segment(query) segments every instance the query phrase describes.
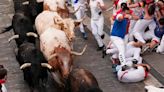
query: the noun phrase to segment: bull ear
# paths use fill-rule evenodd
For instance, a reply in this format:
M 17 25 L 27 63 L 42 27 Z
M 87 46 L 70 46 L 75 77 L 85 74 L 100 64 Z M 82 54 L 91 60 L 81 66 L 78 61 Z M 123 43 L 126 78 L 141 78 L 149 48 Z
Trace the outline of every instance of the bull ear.
M 56 24 L 60 24 L 58 25 L 63 24 L 63 20 L 62 19 L 58 17 L 54 17 L 54 23 Z
M 46 4 L 43 5 L 43 10 L 50 10 L 49 6 Z

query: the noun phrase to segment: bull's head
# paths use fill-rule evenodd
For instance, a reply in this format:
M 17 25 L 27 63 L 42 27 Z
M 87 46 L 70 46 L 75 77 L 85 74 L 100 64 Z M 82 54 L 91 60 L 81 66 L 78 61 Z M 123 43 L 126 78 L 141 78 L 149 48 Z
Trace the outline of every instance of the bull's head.
M 32 36 L 36 38 L 39 36 L 35 33 L 33 32 L 30 32 L 26 33 L 26 35 L 27 37 Z M 8 42 L 12 41 L 11 40 L 19 38 L 19 35 L 15 35 L 11 37 L 8 39 Z
M 20 66 L 21 71 L 22 70 L 28 67 L 31 67 L 31 63 L 24 63 L 24 64 Z M 47 69 L 52 69 L 52 68 L 49 64 L 45 63 L 41 63 L 41 66 L 44 67 L 49 68 Z
M 55 23 L 61 25 L 61 30 L 63 30 L 66 34 L 70 42 L 71 41 L 75 38 L 74 28 L 80 24 L 84 19 L 86 17 L 83 18 L 79 20 L 74 20 L 70 18 L 62 19 L 64 20 L 56 21 L 58 20 L 54 18 Z
M 66 49 L 62 47 L 57 47 L 54 52 L 54 53 L 56 53 L 49 57 L 51 58 L 48 59 L 48 63 L 52 66 L 54 66 L 52 67 L 56 70 L 59 70 L 63 78 L 67 78 L 69 74 L 72 70 L 73 60 L 72 59 L 72 55 L 82 55 L 85 51 L 87 47 L 87 44 L 79 54 L 79 52 L 71 51 L 71 52 Z
M 54 52 L 55 54 L 51 56 L 48 60 L 48 63 L 52 66 L 53 66 L 54 69 L 57 70 L 55 69 L 59 70 L 60 74 L 61 74 L 62 78 L 67 78 L 69 74 L 72 69 L 73 62 L 72 61 L 72 57 L 70 52 L 64 48 L 57 47 L 59 48 L 56 48 Z
M 48 10 L 52 11 L 57 12 L 57 8 L 64 9 L 66 9 L 65 3 L 66 5 L 65 0 L 44 0 L 44 8 L 43 6 L 44 10 Z

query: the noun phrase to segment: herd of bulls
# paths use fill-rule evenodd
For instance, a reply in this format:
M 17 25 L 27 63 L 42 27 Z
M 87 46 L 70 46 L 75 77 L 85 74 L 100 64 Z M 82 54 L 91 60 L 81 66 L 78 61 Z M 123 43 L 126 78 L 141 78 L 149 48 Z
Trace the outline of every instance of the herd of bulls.
M 96 78 L 88 71 L 84 69 L 72 69 L 73 65 L 73 60 L 72 55 L 82 55 L 86 49 L 86 45 L 80 53 L 73 51 L 73 39 L 75 38 L 74 29 L 77 26 L 83 21 L 83 19 L 79 20 L 75 20 L 69 17 L 70 13 L 75 13 L 77 11 L 72 11 L 67 8 L 67 4 L 65 0 L 28 0 L 30 1 L 19 4 L 16 10 L 12 20 L 12 25 L 6 28 L 5 28 L 4 32 L 8 31 L 13 28 L 15 35 L 10 38 L 9 42 L 15 38 L 18 48 L 16 58 L 20 64 L 20 68 L 23 72 L 24 76 L 24 80 L 26 81 L 30 88 L 31 92 L 38 92 L 39 86 L 43 86 L 47 85 L 48 71 L 58 85 L 60 87 L 65 90 L 63 91 L 70 92 L 102 92 L 98 85 Z M 65 88 L 66 86 L 70 89 Z

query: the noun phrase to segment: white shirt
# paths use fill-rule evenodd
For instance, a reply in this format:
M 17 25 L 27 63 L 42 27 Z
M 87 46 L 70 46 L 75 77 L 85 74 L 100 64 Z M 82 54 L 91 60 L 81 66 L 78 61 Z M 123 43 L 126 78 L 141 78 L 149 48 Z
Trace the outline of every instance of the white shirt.
M 141 81 L 145 79 L 145 71 L 143 66 L 138 66 L 138 68 L 136 69 L 132 68 L 128 70 L 122 71 L 122 69 L 119 69 L 118 74 L 117 72 L 118 80 L 120 80 L 122 82 L 137 82 Z
M 98 13 L 102 12 L 101 8 L 99 6 L 98 8 L 98 3 L 100 3 L 100 6 L 104 6 L 104 4 L 103 0 L 90 0 L 90 4 L 88 5 L 90 5 L 91 13 L 91 19 L 97 20 L 98 19 L 104 15 Z

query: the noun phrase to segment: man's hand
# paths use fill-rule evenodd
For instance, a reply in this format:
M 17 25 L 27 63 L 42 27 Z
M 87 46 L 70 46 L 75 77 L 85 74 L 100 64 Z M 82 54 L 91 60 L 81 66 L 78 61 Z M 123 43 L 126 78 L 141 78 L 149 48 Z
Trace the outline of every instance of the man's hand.
M 125 18 L 132 19 L 132 15 L 128 14 L 127 14 L 123 17 Z

